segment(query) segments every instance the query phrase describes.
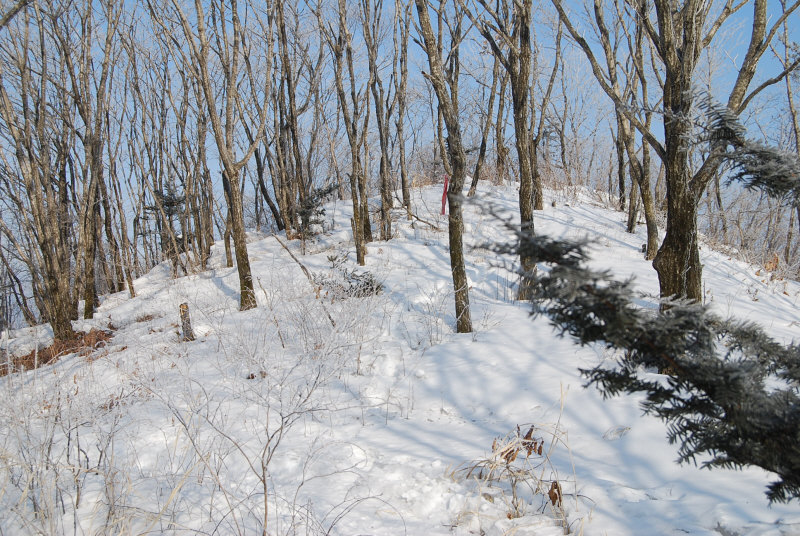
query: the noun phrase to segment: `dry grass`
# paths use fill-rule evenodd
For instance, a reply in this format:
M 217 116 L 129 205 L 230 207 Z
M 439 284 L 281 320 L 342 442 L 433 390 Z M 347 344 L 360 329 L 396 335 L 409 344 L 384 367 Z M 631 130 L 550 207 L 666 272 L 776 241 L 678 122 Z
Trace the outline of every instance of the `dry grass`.
M 113 335 L 111 331 L 93 329 L 86 333 L 78 333 L 75 339 L 61 340 L 56 340 L 49 346 L 42 349 L 35 350 L 25 355 L 12 357 L 0 368 L 0 376 L 40 367 L 51 363 L 66 355 L 77 353 L 82 356 L 88 356 L 95 350 L 106 345 Z
M 552 518 L 563 527 L 565 535 L 571 533 L 564 505 L 562 486 L 563 481 L 551 461 L 550 456 L 556 444 L 562 444 L 562 439 L 557 430 L 549 430 L 530 424 L 526 424 L 527 432 L 523 433 L 524 428 L 519 427 L 502 438 L 495 438 L 490 455 L 482 459 L 474 460 L 461 465 L 450 476 L 456 479 L 476 482 L 482 490 L 494 488 L 499 491 L 506 505 L 506 517 L 512 519 L 531 514 L 535 511 L 542 512 L 549 510 Z M 538 496 L 542 502 L 538 508 L 532 504 Z M 494 495 L 490 493 L 483 496 Z

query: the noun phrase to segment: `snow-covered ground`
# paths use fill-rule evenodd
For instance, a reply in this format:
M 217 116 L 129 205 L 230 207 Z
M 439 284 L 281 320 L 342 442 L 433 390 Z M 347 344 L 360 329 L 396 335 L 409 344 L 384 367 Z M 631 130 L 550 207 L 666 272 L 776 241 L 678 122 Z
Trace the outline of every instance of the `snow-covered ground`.
M 772 476 L 760 470 L 726 471 L 676 465 L 676 446 L 667 444 L 663 422 L 642 416 L 635 397 L 604 400 L 594 388 L 585 389 L 578 371 L 615 356 L 603 347 L 578 347 L 556 336 L 546 318 L 531 319 L 526 305 L 514 301 L 513 259 L 501 259 L 478 246 L 511 239 L 501 220 L 517 214 L 515 189 L 483 186 L 479 203 L 466 206 L 467 263 L 474 333 L 456 335 L 445 217 L 440 215 L 441 187 L 414 190 L 414 225 L 398 210 L 393 221 L 394 240 L 369 244 L 366 267 L 355 267 L 347 201 L 327 206 L 325 232 L 301 251 L 300 241 L 284 242 L 316 277 L 313 285 L 274 237 L 252 235 L 249 249 L 259 308 L 239 313 L 237 270 L 224 267 L 221 245 L 215 251 L 211 271 L 172 280 L 165 264 L 135 282 L 137 298 L 124 293 L 106 296 L 94 319 L 75 327 L 114 329 L 112 342 L 88 356 L 67 356 L 54 365 L 0 379 L 2 426 L 0 430 L 0 534 L 87 534 L 252 534 L 433 535 L 437 534 L 594 535 L 800 535 L 798 504 L 769 506 L 763 493 Z M 703 247 L 705 295 L 717 312 L 759 322 L 782 342 L 797 340 L 800 329 L 800 284 L 766 278 L 755 268 Z M 535 214 L 536 233 L 590 239 L 594 250 L 594 266 L 609 268 L 622 279 L 633 274 L 647 301 L 658 293 L 656 274 L 641 254 L 644 233 L 626 234 L 622 214 L 598 206 L 588 195 L 573 204 L 552 193 L 544 211 Z M 2 344 L 17 353 L 49 341 L 46 328 L 17 331 Z M 380 295 L 346 296 L 342 289 L 368 271 L 384 286 Z M 197 340 L 181 342 L 178 307 L 188 303 Z

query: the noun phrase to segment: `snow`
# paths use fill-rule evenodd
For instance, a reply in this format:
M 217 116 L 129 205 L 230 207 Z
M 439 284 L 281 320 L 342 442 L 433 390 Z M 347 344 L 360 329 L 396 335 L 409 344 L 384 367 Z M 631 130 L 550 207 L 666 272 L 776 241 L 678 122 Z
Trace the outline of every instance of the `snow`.
M 662 422 L 642 415 L 635 396 L 604 400 L 577 372 L 615 356 L 603 347 L 579 347 L 557 336 L 545 318 L 531 318 L 527 306 L 514 300 L 514 258 L 498 258 L 480 246 L 510 239 L 502 218 L 514 219 L 517 205 L 515 189 L 482 185 L 478 199 L 465 205 L 466 251 L 474 334 L 456 334 L 445 217 L 439 214 L 440 187 L 414 189 L 414 212 L 424 221 L 409 222 L 398 209 L 393 216 L 394 240 L 369 244 L 366 267 L 355 267 L 347 201 L 328 205 L 324 232 L 302 252 L 299 241 L 284 242 L 311 272 L 332 281 L 347 271 L 370 272 L 384 287 L 379 295 L 343 298 L 311 283 L 274 237 L 250 234 L 249 250 L 259 308 L 239 313 L 237 270 L 225 267 L 221 244 L 216 245 L 209 271 L 172 280 L 166 263 L 135 281 L 137 298 L 121 293 L 105 297 L 93 320 L 75 324 L 79 329 L 115 327 L 112 342 L 88 356 L 68 355 L 53 365 L 0 379 L 3 400 L 0 441 L 0 527 L 2 533 L 92 534 L 96 533 L 424 535 L 449 534 L 584 535 L 800 535 L 798 504 L 769 506 L 763 492 L 773 476 L 755 467 L 735 471 L 679 466 Z M 569 198 L 550 191 L 546 209 L 535 214 L 536 233 L 588 239 L 594 248 L 593 266 L 610 269 L 619 279 L 634 276 L 645 306 L 653 306 L 658 287 L 655 272 L 640 252 L 645 230 L 626 234 L 622 214 L 604 208 L 588 193 Z M 782 343 L 798 339 L 800 284 L 756 275 L 758 269 L 703 246 L 705 298 L 717 312 L 761 323 Z M 18 354 L 47 343 L 52 334 L 45 328 L 29 328 L 2 339 L 3 348 Z M 196 340 L 181 343 L 177 306 L 188 302 Z M 526 457 L 524 434 L 533 426 L 532 437 L 544 450 Z M 505 463 L 503 445 L 522 447 L 511 464 Z M 548 495 L 555 481 L 562 488 L 562 502 L 553 504 Z

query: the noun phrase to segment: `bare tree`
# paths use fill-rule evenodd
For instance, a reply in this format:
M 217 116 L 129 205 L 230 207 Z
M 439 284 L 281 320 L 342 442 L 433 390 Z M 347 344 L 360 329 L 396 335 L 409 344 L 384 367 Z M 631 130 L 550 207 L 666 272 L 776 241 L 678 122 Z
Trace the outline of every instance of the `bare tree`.
M 213 218 L 215 198 L 210 171 L 208 167 L 206 145 L 208 130 L 206 114 L 199 108 L 194 118 L 194 130 L 189 123 L 191 118 L 188 112 L 192 101 L 201 102 L 200 90 L 196 82 L 192 77 L 186 76 L 183 83 L 185 87 L 180 107 L 182 120 L 178 122 L 179 135 L 176 144 L 181 156 L 182 169 L 186 176 L 185 186 L 184 221 L 194 220 L 190 231 L 184 231 L 184 240 L 190 240 L 195 254 L 195 264 L 201 270 L 206 270 L 211 254 L 211 247 L 214 242 Z
M 73 289 L 80 288 L 85 301 L 84 316 L 91 317 L 97 304 L 98 280 L 95 269 L 99 260 L 105 276 L 105 287 L 116 291 L 124 278 L 105 175 L 107 165 L 115 161 L 116 150 L 109 147 L 111 129 L 109 107 L 114 62 L 118 49 L 116 42 L 122 8 L 114 3 L 85 1 L 78 3 L 52 3 L 45 7 L 34 1 L 23 16 L 25 28 L 8 41 L 16 44 L 11 65 L 18 69 L 19 84 L 9 93 L 10 86 L 3 84 L 3 117 L 16 150 L 16 162 L 25 181 L 33 219 L 21 227 L 35 233 L 33 243 L 39 243 L 38 253 L 18 242 L 18 251 L 28 251 L 26 265 L 43 270 L 44 282 L 34 271 L 31 282 L 38 309 L 52 325 L 56 339 L 73 337 L 70 321 L 74 316 L 77 297 Z M 103 262 L 103 229 L 109 244 L 110 264 Z M 73 271 L 72 251 L 80 251 L 81 269 Z M 79 234 L 74 236 L 72 226 L 73 213 L 79 217 Z
M 305 237 L 310 225 L 311 207 L 314 188 L 311 163 L 317 151 L 316 142 L 321 126 L 320 88 L 322 67 L 326 49 L 321 41 L 313 54 L 311 35 L 315 32 L 312 28 L 307 28 L 297 10 L 287 4 L 281 4 L 276 10 L 277 43 L 279 63 L 277 67 L 279 82 L 273 103 L 276 119 L 274 134 L 277 141 L 273 166 L 280 175 L 280 193 L 275 192 L 285 213 L 284 221 L 287 228 L 298 230 L 301 237 Z M 313 112 L 311 120 L 302 118 L 309 111 Z M 269 158 L 272 153 L 267 146 L 266 153 Z
M 663 142 L 633 114 L 625 112 L 628 118 L 664 162 L 667 194 L 667 214 L 666 235 L 653 263 L 658 274 L 661 295 L 700 300 L 702 296 L 702 268 L 699 257 L 697 230 L 697 210 L 701 196 L 722 162 L 724 148 L 720 146 L 714 148 L 695 172 L 690 166 L 692 131 L 691 113 L 694 100 L 693 84 L 697 65 L 702 52 L 709 47 L 725 21 L 750 2 L 727 0 L 714 11 L 715 2 L 700 0 L 638 0 L 633 3 L 637 13 L 637 24 L 641 25 L 663 69 Z M 750 41 L 726 100 L 729 110 L 736 115 L 741 114 L 757 94 L 781 80 L 798 62 L 751 89 L 759 61 L 784 21 L 800 6 L 800 2 L 791 3 L 768 27 L 767 0 L 753 0 L 752 25 L 749 34 Z M 573 17 L 568 15 L 560 0 L 551 0 L 562 20 L 589 60 L 596 78 L 604 91 L 616 104 L 624 104 L 619 93 L 607 81 L 590 45 L 573 24 Z
M 411 204 L 410 189 L 406 159 L 406 152 L 404 128 L 407 110 L 408 60 L 408 44 L 410 31 L 411 11 L 412 2 L 407 0 L 403 2 L 395 1 L 395 23 L 394 46 L 396 52 L 394 66 L 395 71 L 393 77 L 397 102 L 397 111 L 395 117 L 395 125 L 396 131 L 402 194 L 402 203 L 406 210 L 408 219 L 411 219 Z
M 243 119 L 240 106 L 241 76 L 246 28 L 241 22 L 237 0 L 228 2 L 214 1 L 209 3 L 212 27 L 207 28 L 205 5 L 201 0 L 194 0 L 194 29 L 178 0 L 171 0 L 172 7 L 179 20 L 183 36 L 190 52 L 183 59 L 183 67 L 193 74 L 202 92 L 206 111 L 223 168 L 223 181 L 227 195 L 228 207 L 240 284 L 240 310 L 246 310 L 257 306 L 248 254 L 244 224 L 240 178 L 242 170 L 256 150 L 265 130 L 270 90 L 268 76 L 262 86 L 249 88 L 253 95 L 262 95 L 251 103 L 259 108 L 258 122 L 253 130 L 255 141 L 247 146 L 241 157 L 237 160 L 235 124 Z M 269 1 L 259 6 L 265 17 L 257 17 L 261 26 L 258 31 L 265 37 L 265 62 L 272 62 L 272 30 L 274 5 Z M 222 88 L 216 88 L 214 84 L 216 78 L 211 57 L 212 52 L 222 68 Z M 151 15 L 154 21 L 168 31 L 159 12 L 151 5 Z M 217 90 L 223 92 L 222 115 L 218 109 Z M 249 12 L 255 16 L 257 11 L 253 10 Z
M 45 319 L 51 323 L 56 338 L 62 339 L 74 337 L 70 321 L 76 317 L 78 292 L 82 293 L 85 301 L 84 316 L 91 317 L 97 304 L 98 284 L 111 291 L 119 290 L 125 279 L 113 208 L 106 178 L 107 170 L 114 170 L 121 139 L 113 137 L 119 134 L 110 109 L 114 66 L 119 50 L 117 37 L 123 10 L 116 2 L 50 2 L 46 7 L 35 1 L 22 11 L 22 25 L 9 29 L 11 34 L 3 51 L 13 72 L 9 79 L 0 71 L 0 114 L 8 132 L 8 142 L 14 149 L 13 162 L 3 154 L 3 164 L 9 169 L 17 168 L 25 186 L 22 196 L 18 184 L 6 181 L 6 193 L 21 212 L 16 230 L 3 223 L 3 231 L 15 246 L 17 256 L 31 271 L 30 282 L 37 307 Z M 105 278 L 97 277 L 98 263 Z
M 20 25 L 7 27 L 11 36 L 3 40 L 0 65 L 0 115 L 5 149 L 0 154 L 4 170 L 2 184 L 3 196 L 11 205 L 12 214 L 16 214 L 16 226 L 6 216 L 0 222 L 0 227 L 10 246 L 30 274 L 36 304 L 45 321 L 50 322 L 56 339 L 69 339 L 74 337 L 71 320 L 77 318 L 77 295 L 73 283 L 73 266 L 72 250 L 77 245 L 72 226 L 76 208 L 70 199 L 75 193 L 70 186 L 77 180 L 70 153 L 76 133 L 72 127 L 74 109 L 68 93 L 56 89 L 66 84 L 64 51 L 53 44 L 49 20 L 37 1 L 20 13 Z M 25 294 L 20 283 L 15 285 L 23 299 L 22 308 L 29 321 L 34 320 L 33 314 L 24 298 Z M 18 281 L 8 256 L 3 254 L 3 262 L 10 276 Z M 18 175 L 22 181 L 12 180 Z
M 532 49 L 531 40 L 531 28 L 532 0 L 516 2 L 497 2 L 494 7 L 484 0 L 477 0 L 477 5 L 470 10 L 462 0 L 458 0 L 460 4 L 489 45 L 509 76 L 511 88 L 515 135 L 520 180 L 519 203 L 521 226 L 524 233 L 534 233 L 533 210 L 543 208 L 541 198 L 538 204 L 534 205 L 534 190 L 542 191 L 541 184 L 534 188 L 530 157 L 531 134 L 528 116 L 529 104 Z M 528 280 L 523 280 L 520 286 L 519 299 L 530 299 L 530 285 Z M 530 272 L 533 267 L 529 258 L 521 256 L 520 261 L 523 274 Z
M 323 95 L 320 89 L 322 65 L 325 56 L 323 43 L 318 43 L 316 54 L 312 48 L 314 28 L 310 29 L 297 9 L 288 4 L 282 4 L 276 11 L 276 51 L 273 71 L 265 75 L 274 77 L 270 99 L 273 119 L 254 154 L 256 166 L 253 180 L 257 195 L 255 199 L 257 219 L 261 200 L 267 204 L 278 230 L 284 230 L 292 237 L 304 237 L 309 227 L 310 211 L 303 207 L 311 201 L 314 189 L 312 164 L 317 154 L 316 143 L 322 123 L 321 116 L 324 110 L 320 103 Z M 247 43 L 244 56 L 247 78 L 251 86 L 261 85 L 259 78 L 267 70 L 265 65 L 254 61 L 263 42 L 254 38 Z M 243 104 L 243 108 L 254 125 L 258 123 L 259 107 Z M 246 121 L 241 125 L 250 144 L 256 141 L 253 130 Z M 267 172 L 270 176 L 274 200 L 270 193 L 267 180 Z M 310 121 L 303 117 L 310 109 L 313 115 Z
M 500 86 L 498 92 L 498 103 L 495 124 L 495 143 L 496 159 L 495 163 L 498 180 L 502 183 L 507 179 L 508 171 L 508 156 L 509 150 L 505 143 L 505 131 L 507 127 L 506 110 L 506 101 L 509 77 L 505 69 L 500 81 Z
M 316 9 L 320 30 L 332 53 L 334 60 L 334 79 L 337 91 L 338 103 L 349 141 L 351 166 L 350 183 L 353 210 L 352 227 L 358 265 L 365 265 L 366 245 L 372 234 L 365 231 L 370 228 L 366 184 L 366 175 L 362 161 L 362 149 L 366 141 L 369 101 L 369 92 L 364 86 L 360 87 L 355 75 L 354 54 L 352 43 L 352 34 L 347 25 L 347 6 L 345 0 L 338 0 L 337 19 L 336 25 L 325 20 L 319 4 Z M 345 78 L 348 84 L 347 91 L 345 87 Z
M 649 260 L 654 259 L 657 253 L 658 231 L 656 216 L 655 203 L 651 189 L 650 178 L 651 156 L 649 143 L 642 141 L 641 146 L 642 157 L 640 162 L 634 152 L 634 145 L 631 137 L 635 129 L 633 124 L 629 122 L 627 130 L 630 134 L 626 141 L 626 148 L 631 166 L 631 173 L 639 190 L 644 210 L 647 238 L 645 249 L 645 258 Z M 648 77 L 645 70 L 643 47 L 644 35 L 642 25 L 636 25 L 636 31 L 633 45 L 631 41 L 631 37 L 628 32 L 628 46 L 633 52 L 632 57 L 636 79 L 640 88 L 640 101 L 644 107 L 644 125 L 649 131 L 652 127 L 653 107 L 649 104 L 648 87 Z M 636 214 L 632 211 L 628 226 L 628 231 L 633 232 L 637 219 Z M 633 91 L 631 95 L 631 108 L 635 108 L 636 96 Z M 627 76 L 633 79 L 633 74 Z
M 639 121 L 647 128 L 651 128 L 652 110 L 648 102 L 648 82 L 645 67 L 643 47 L 644 33 L 642 24 L 635 24 L 633 37 L 622 12 L 626 7 L 618 0 L 613 3 L 614 36 L 612 38 L 604 10 L 604 3 L 599 0 L 594 0 L 594 20 L 605 57 L 606 67 L 605 74 L 613 91 L 620 96 L 620 104 L 615 103 L 615 114 L 617 126 L 616 145 L 620 178 L 620 205 L 624 208 L 624 158 L 626 154 L 631 177 L 630 202 L 628 206 L 628 216 L 627 231 L 633 232 L 638 218 L 637 211 L 637 193 L 642 200 L 647 228 L 647 241 L 645 255 L 646 259 L 653 259 L 657 252 L 658 231 L 654 203 L 649 180 L 650 154 L 646 143 L 642 143 L 642 161 L 639 160 L 635 146 L 635 129 L 628 115 L 640 113 L 646 116 Z M 627 49 L 630 59 L 626 67 L 618 56 L 622 38 L 621 33 L 627 37 Z M 635 106 L 640 90 L 642 107 Z
M 494 103 L 497 93 L 497 87 L 500 77 L 500 62 L 497 57 L 493 57 L 492 80 L 488 95 L 488 102 L 485 110 L 482 114 L 483 125 L 481 128 L 481 139 L 470 188 L 468 193 L 468 197 L 473 197 L 476 193 L 478 182 L 481 177 L 481 173 L 486 155 L 488 143 L 488 139 L 493 123 L 493 115 Z
M 297 215 L 294 205 L 295 196 L 301 204 L 307 193 L 306 180 L 303 174 L 298 115 L 299 115 L 296 99 L 296 73 L 292 70 L 293 64 L 290 57 L 290 44 L 287 30 L 285 12 L 287 6 L 282 3 L 276 9 L 277 41 L 280 60 L 280 86 L 281 93 L 279 101 L 281 105 L 282 122 L 280 127 L 286 135 L 281 138 L 282 157 L 286 160 L 283 164 L 285 170 L 292 170 L 291 174 L 287 173 L 283 187 L 289 190 L 284 193 L 291 201 L 291 213 L 290 220 L 293 228 L 298 228 Z
M 55 12 L 49 13 L 56 42 L 63 51 L 70 92 L 80 120 L 81 132 L 78 136 L 83 147 L 81 170 L 84 186 L 80 227 L 80 241 L 83 253 L 82 286 L 85 318 L 91 318 L 98 303 L 96 265 L 98 258 L 98 251 L 102 246 L 99 225 L 102 220 L 101 213 L 106 198 L 105 177 L 106 123 L 109 119 L 109 102 L 115 57 L 118 49 L 117 34 L 123 6 L 107 0 L 100 3 L 100 9 L 91 1 L 87 1 L 75 11 Z M 96 43 L 94 35 L 103 25 L 104 38 L 101 43 Z M 94 53 L 95 47 L 99 47 L 99 68 L 95 63 Z M 95 20 L 99 14 L 103 20 Z
M 563 26 L 558 20 L 555 41 L 555 49 L 552 66 L 546 87 L 545 87 L 540 100 L 536 101 L 533 97 L 530 99 L 531 121 L 530 129 L 531 133 L 530 148 L 531 172 L 533 177 L 534 199 L 534 207 L 541 207 L 543 203 L 543 196 L 541 175 L 539 161 L 539 148 L 544 140 L 547 121 L 547 109 L 550 102 L 558 73 L 563 71 L 564 67 L 562 59 L 562 48 Z M 538 49 L 534 52 L 533 61 L 533 71 L 535 78 L 538 73 L 541 53 Z M 539 110 L 537 115 L 537 106 Z
M 383 29 L 381 25 L 383 6 L 383 0 L 361 0 L 362 28 L 367 52 L 369 71 L 369 83 L 374 103 L 380 150 L 379 179 L 381 200 L 380 219 L 380 234 L 381 240 L 390 240 L 392 235 L 391 224 L 391 209 L 393 204 L 392 191 L 391 168 L 392 164 L 389 154 L 389 143 L 390 137 L 389 128 L 390 120 L 394 112 L 395 99 L 391 93 L 392 83 L 389 83 L 390 91 L 386 92 L 381 75 L 378 57 Z M 394 48 L 393 52 L 395 59 L 399 53 L 398 49 Z M 396 58 L 392 63 L 396 63 Z
M 186 163 L 186 153 L 200 151 L 188 139 L 185 132 L 190 107 L 200 94 L 192 91 L 191 76 L 179 69 L 180 88 L 174 84 L 170 64 L 175 60 L 169 41 L 159 35 L 151 49 L 141 47 L 128 37 L 123 37 L 131 66 L 127 85 L 130 89 L 132 104 L 125 119 L 137 127 L 129 130 L 127 137 L 128 151 L 131 156 L 130 170 L 135 176 L 140 189 L 140 197 L 137 209 L 138 221 L 152 219 L 159 242 L 158 248 L 163 256 L 171 262 L 173 277 L 188 272 L 180 254 L 183 245 L 179 243 L 179 231 L 175 229 L 175 220 L 180 217 L 186 200 L 180 191 L 178 177 L 174 162 Z M 144 240 L 149 238 L 150 232 L 140 232 Z M 181 226 L 186 235 L 185 223 L 182 219 Z
M 795 100 L 794 79 L 800 79 L 796 71 L 785 78 L 785 83 L 787 99 L 787 105 L 789 113 L 791 134 L 793 139 L 795 152 L 800 156 L 800 117 Z M 795 42 L 793 51 L 789 40 L 788 23 L 785 19 L 782 26 L 780 39 L 783 45 L 783 53 L 774 52 L 784 69 L 790 68 L 795 61 L 796 57 L 800 57 L 800 50 Z M 785 248 L 783 254 L 784 262 L 789 263 L 791 258 L 794 228 L 795 224 L 800 225 L 800 205 L 796 205 L 791 209 Z M 788 4 L 787 0 L 781 0 L 782 9 L 786 11 Z
M 105 216 L 104 227 L 108 244 L 108 261 L 105 266 L 110 264 L 114 271 L 113 280 L 115 286 L 108 289 L 112 291 L 121 291 L 126 286 L 131 297 L 135 297 L 134 278 L 134 269 L 132 260 L 125 203 L 121 194 L 121 184 L 124 174 L 121 170 L 120 160 L 125 157 L 125 120 L 124 105 L 126 92 L 122 90 L 121 101 L 111 101 L 110 108 L 119 110 L 114 115 L 109 114 L 110 119 L 105 122 L 105 135 L 107 139 L 107 180 L 100 186 Z M 123 64 L 126 70 L 130 70 L 130 63 L 119 53 L 117 61 Z M 123 21 L 125 27 L 130 27 L 129 22 Z M 112 98 L 118 92 L 112 90 Z M 111 277 L 107 275 L 107 279 L 111 282 Z
M 434 35 L 428 11 L 428 3 L 424 0 L 415 0 L 423 46 L 428 58 L 430 73 L 425 75 L 431 83 L 437 96 L 440 110 L 447 128 L 447 149 L 452 172 L 447 196 L 449 209 L 449 236 L 451 269 L 455 294 L 455 308 L 458 333 L 467 333 L 472 331 L 469 301 L 469 285 L 464 264 L 463 245 L 463 234 L 462 195 L 466 174 L 466 154 L 463 146 L 458 111 L 458 86 L 457 73 L 454 78 L 450 68 L 450 79 L 445 77 L 440 43 Z M 451 44 L 450 61 L 458 62 L 457 51 L 461 37 L 460 20 L 451 27 Z M 438 11 L 442 18 L 446 5 L 441 1 Z

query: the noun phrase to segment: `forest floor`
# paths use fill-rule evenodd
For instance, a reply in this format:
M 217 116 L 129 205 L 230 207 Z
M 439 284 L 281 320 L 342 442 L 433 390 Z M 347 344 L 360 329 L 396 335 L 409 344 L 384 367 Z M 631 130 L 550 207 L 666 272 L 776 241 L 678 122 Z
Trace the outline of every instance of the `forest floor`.
M 126 292 L 105 296 L 93 320 L 76 323 L 76 329 L 110 331 L 112 337 L 91 351 L 74 352 L 38 369 L 0 377 L 0 534 L 134 534 L 549 535 L 800 535 L 800 510 L 797 503 L 769 505 L 763 491 L 774 476 L 759 469 L 715 470 L 676 464 L 677 446 L 667 443 L 665 424 L 641 413 L 639 398 L 628 396 L 605 400 L 595 388 L 585 388 L 579 370 L 618 356 L 601 346 L 579 347 L 558 336 L 546 318 L 531 318 L 528 305 L 515 301 L 514 258 L 500 258 L 482 246 L 513 239 L 504 222 L 518 220 L 516 188 L 485 185 L 465 208 L 466 259 L 474 334 L 456 334 L 446 219 L 441 213 L 441 186 L 413 190 L 414 222 L 395 210 L 392 241 L 369 243 L 366 267 L 355 266 L 349 223 L 349 201 L 327 204 L 322 234 L 304 244 L 280 238 L 314 277 L 312 283 L 275 237 L 251 233 L 249 251 L 259 307 L 239 312 L 237 269 L 224 267 L 223 246 L 216 244 L 209 271 L 174 279 L 166 262 L 135 281 L 136 298 Z M 535 214 L 536 233 L 590 240 L 594 267 L 608 269 L 620 279 L 634 276 L 643 307 L 657 306 L 657 274 L 641 252 L 645 228 L 626 234 L 623 214 L 605 208 L 590 195 L 548 192 L 545 210 Z M 783 344 L 800 339 L 800 283 L 773 278 L 763 270 L 703 245 L 705 300 L 716 313 L 758 322 Z M 50 343 L 49 329 L 42 327 L 15 331 L 1 342 L 8 355 L 23 355 Z M 178 305 L 188 303 L 196 340 L 182 341 Z

